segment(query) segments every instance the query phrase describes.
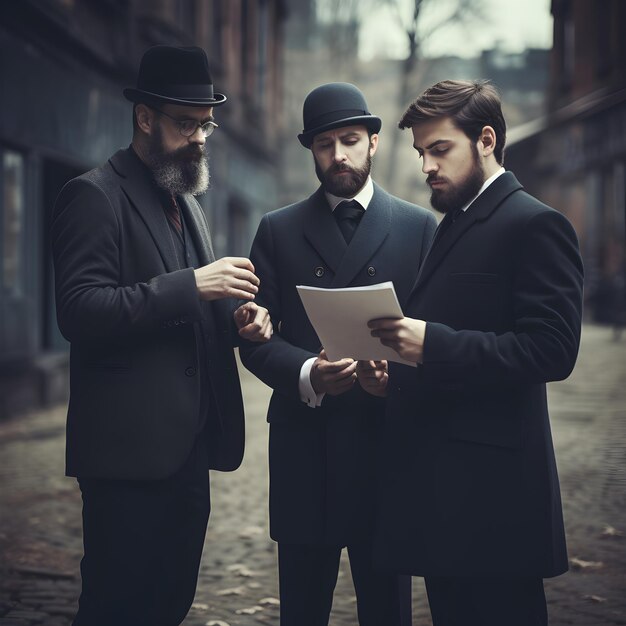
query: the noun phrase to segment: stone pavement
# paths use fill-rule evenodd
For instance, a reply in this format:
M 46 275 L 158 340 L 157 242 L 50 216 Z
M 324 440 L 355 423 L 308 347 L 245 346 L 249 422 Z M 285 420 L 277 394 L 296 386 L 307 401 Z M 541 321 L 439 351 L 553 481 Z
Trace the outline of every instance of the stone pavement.
M 588 325 L 584 331 L 581 353 L 576 370 L 569 380 L 549 386 L 553 431 L 560 473 L 572 570 L 568 574 L 546 582 L 552 625 L 607 626 L 626 624 L 626 354 L 626 341 L 615 342 L 609 329 Z M 74 480 L 63 477 L 64 431 L 65 409 L 42 411 L 0 423 L 0 626 L 63 626 L 70 623 L 79 590 L 78 568 L 81 555 L 80 496 Z M 236 473 L 212 475 L 212 512 L 195 603 L 183 626 L 257 626 L 261 624 L 278 625 L 276 549 L 267 532 L 267 426 L 263 417 L 270 391 L 245 371 L 242 372 L 247 415 L 247 446 L 244 464 Z M 332 626 L 356 626 L 355 601 L 347 563 L 343 560 L 331 621 Z M 414 626 L 431 626 L 421 580 L 414 580 Z

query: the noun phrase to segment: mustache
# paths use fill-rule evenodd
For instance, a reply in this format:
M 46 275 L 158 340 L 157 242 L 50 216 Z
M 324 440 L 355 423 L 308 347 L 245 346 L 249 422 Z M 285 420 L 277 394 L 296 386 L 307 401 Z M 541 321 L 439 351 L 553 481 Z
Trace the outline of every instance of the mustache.
M 205 147 L 197 144 L 191 144 L 177 149 L 169 154 L 168 156 L 174 160 L 193 161 L 199 160 L 205 156 Z
M 345 171 L 354 172 L 354 168 L 353 168 L 348 165 L 344 163 L 341 163 L 332 165 L 326 170 L 326 174 L 332 174 Z
M 431 185 L 434 183 L 440 182 L 444 182 L 446 181 L 445 177 L 441 177 L 434 175 L 428 175 L 428 176 L 426 180 L 427 184 Z

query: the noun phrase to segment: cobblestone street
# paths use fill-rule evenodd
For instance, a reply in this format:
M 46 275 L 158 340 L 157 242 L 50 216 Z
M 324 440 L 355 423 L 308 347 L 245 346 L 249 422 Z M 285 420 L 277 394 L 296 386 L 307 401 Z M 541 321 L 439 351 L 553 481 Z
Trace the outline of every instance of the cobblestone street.
M 569 380 L 549 386 L 550 408 L 565 511 L 571 569 L 566 575 L 546 582 L 552 625 L 611 626 L 626 623 L 626 337 L 616 342 L 609 328 L 585 326 L 578 366 Z M 78 573 L 81 550 L 80 496 L 75 480 L 63 477 L 65 408 L 52 409 L 0 422 L 0 626 L 67 625 L 74 613 L 80 584 Z M 264 418 L 270 391 L 243 370 L 247 423 L 247 447 L 243 467 L 233 474 L 212 475 L 212 510 L 195 603 L 183 626 L 253 626 L 278 623 L 276 549 L 268 534 L 267 505 L 267 425 Z M 348 567 L 343 561 L 331 622 L 333 626 L 356 626 L 355 600 Z M 431 622 L 421 580 L 414 580 L 414 626 L 430 626 Z

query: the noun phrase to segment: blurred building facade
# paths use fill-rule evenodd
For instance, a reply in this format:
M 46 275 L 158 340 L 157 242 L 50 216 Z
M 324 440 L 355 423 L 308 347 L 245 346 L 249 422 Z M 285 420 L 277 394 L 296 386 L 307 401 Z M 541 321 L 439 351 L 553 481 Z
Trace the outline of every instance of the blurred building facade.
M 565 213 L 573 223 L 579 235 L 586 271 L 586 313 L 592 320 L 620 324 L 625 324 L 626 243 L 626 39 L 622 34 L 626 21 L 626 3 L 621 0 L 606 0 L 600 5 L 592 0 L 552 0 L 551 10 L 554 18 L 554 32 L 548 114 L 509 132 L 505 158 L 507 167 L 513 170 L 530 193 Z
M 56 326 L 50 246 L 48 236 L 50 216 L 56 194 L 67 180 L 106 161 L 111 154 L 130 143 L 132 132 L 132 105 L 122 97 L 122 88 L 134 84 L 142 52 L 152 44 L 199 45 L 208 51 L 215 88 L 230 98 L 216 113 L 220 128 L 209 141 L 212 188 L 200 199 L 212 229 L 216 255 L 247 255 L 260 215 L 276 205 L 277 185 L 276 147 L 282 130 L 282 57 L 286 3 L 282 0 L 22 0 L 4 4 L 0 10 L 0 315 L 0 417 L 65 399 L 67 388 L 67 345 Z

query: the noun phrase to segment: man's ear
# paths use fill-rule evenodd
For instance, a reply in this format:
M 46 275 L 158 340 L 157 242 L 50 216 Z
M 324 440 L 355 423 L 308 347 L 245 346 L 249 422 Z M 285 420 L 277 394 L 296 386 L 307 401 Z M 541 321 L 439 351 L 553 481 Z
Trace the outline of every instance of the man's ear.
M 375 133 L 374 132 L 369 139 L 370 143 L 369 149 L 369 153 L 370 157 L 374 157 L 373 156 L 377 150 L 379 135 Z
M 487 157 L 491 155 L 494 151 L 496 146 L 496 135 L 494 129 L 490 126 L 484 126 L 479 137 L 479 142 L 482 146 L 482 150 L 479 144 L 479 149 L 483 157 Z
M 148 106 L 140 103 L 135 106 L 135 113 L 137 125 L 141 131 L 148 135 L 152 133 L 155 120 L 155 116 Z

